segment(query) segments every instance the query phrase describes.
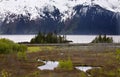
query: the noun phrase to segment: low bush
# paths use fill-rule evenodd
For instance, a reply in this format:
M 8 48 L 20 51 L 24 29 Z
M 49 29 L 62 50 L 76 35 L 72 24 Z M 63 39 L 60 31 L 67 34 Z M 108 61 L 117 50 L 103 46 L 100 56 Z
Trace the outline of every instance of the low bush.
M 14 41 L 12 41 L 8 39 L 3 38 L 1 39 L 0 40 L 0 54 L 4 54 L 15 53 L 22 51 L 26 51 L 27 50 L 27 46 L 18 44 L 13 42 Z

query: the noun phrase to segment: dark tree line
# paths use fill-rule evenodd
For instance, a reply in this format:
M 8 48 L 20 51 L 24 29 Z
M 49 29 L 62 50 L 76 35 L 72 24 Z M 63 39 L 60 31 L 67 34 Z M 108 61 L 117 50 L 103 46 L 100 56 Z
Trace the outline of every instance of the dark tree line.
M 30 43 L 38 44 L 42 43 L 40 44 L 49 43 L 67 43 L 71 41 L 66 40 L 66 39 L 65 35 L 58 35 L 55 33 L 49 33 L 45 34 L 40 32 L 36 35 L 38 36 L 35 36 L 35 37 L 31 39 Z
M 103 35 L 100 35 L 96 37 L 92 42 L 93 43 L 113 43 L 113 38 L 112 37 L 108 37 L 105 35 L 101 36 Z

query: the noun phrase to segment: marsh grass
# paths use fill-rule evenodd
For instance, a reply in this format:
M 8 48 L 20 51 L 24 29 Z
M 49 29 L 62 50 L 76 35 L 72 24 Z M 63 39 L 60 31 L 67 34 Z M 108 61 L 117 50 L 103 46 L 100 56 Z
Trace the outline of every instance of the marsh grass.
M 29 46 L 27 50 L 29 54 L 30 53 L 35 52 L 46 51 L 52 51 L 56 49 L 56 47 L 54 46 L 30 46 L 30 48 Z
M 41 51 L 40 47 L 34 46 L 35 47 L 30 46 L 32 47 L 28 47 L 27 51 L 30 53 L 32 52 L 36 52 Z
M 27 57 L 26 52 L 18 52 L 17 55 L 18 60 L 27 60 Z

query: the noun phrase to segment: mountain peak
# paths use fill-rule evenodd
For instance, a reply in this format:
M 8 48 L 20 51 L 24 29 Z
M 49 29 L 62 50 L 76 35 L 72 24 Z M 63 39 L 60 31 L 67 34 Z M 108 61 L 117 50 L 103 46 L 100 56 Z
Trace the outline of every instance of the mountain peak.
M 68 18 L 72 18 L 70 16 L 72 15 L 74 11 L 73 8 L 74 7 L 78 5 L 82 5 L 86 6 L 87 5 L 91 6 L 94 5 L 98 5 L 108 10 L 116 12 L 120 12 L 120 0 L 8 0 L 10 1 L 6 0 L 2 0 L 0 3 L 0 11 L 1 9 L 0 13 L 1 17 L 0 15 L 0 19 L 4 18 L 7 14 L 8 13 L 12 13 L 17 15 L 21 14 L 26 15 L 27 13 L 31 14 L 31 19 L 35 19 L 35 18 L 39 17 L 40 14 L 43 15 L 43 11 L 46 10 L 48 10 L 50 12 L 54 11 L 54 7 L 58 8 L 63 18 L 62 19 L 64 20 Z
M 119 21 L 120 17 L 119 13 L 120 11 L 120 0 L 2 0 L 0 3 L 0 33 L 3 34 L 27 34 L 27 33 L 31 34 L 36 33 L 39 31 L 44 32 L 44 33 L 56 31 L 59 33 L 78 34 L 120 34 L 120 25 Z

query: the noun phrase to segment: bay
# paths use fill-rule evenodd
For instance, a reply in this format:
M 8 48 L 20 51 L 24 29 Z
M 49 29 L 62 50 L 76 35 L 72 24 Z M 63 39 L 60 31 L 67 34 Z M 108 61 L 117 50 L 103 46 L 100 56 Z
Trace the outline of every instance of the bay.
M 66 35 L 67 40 L 72 40 L 74 44 L 75 43 L 89 43 L 98 35 Z M 0 35 L 0 38 L 6 38 L 11 40 L 15 42 L 30 42 L 30 40 L 34 37 L 36 36 L 34 35 Z M 109 35 L 109 37 L 112 37 L 115 44 L 116 43 L 120 43 L 120 36 L 118 35 Z

